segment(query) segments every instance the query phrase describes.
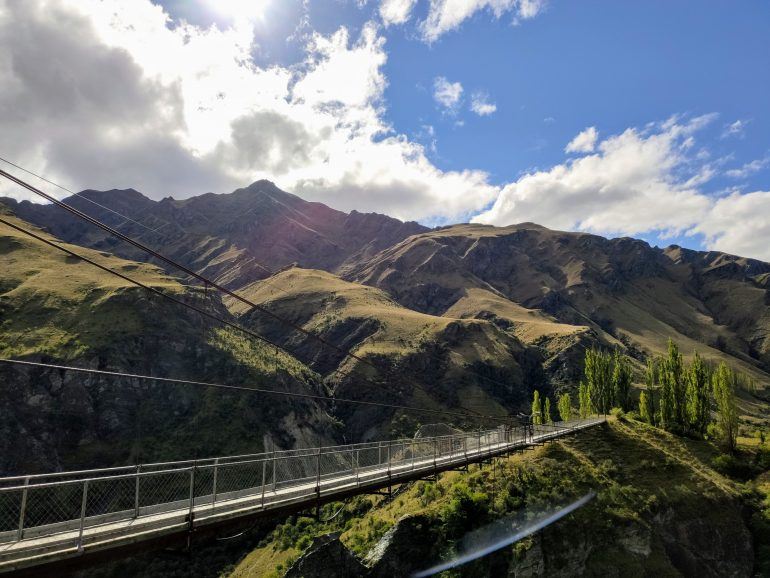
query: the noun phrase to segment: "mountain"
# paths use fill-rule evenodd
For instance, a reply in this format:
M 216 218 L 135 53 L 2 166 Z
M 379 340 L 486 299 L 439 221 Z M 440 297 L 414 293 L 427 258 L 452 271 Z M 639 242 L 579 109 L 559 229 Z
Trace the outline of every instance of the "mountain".
M 669 337 L 678 342 L 687 356 L 698 350 L 709 361 L 725 360 L 756 381 L 757 395 L 742 394 L 742 411 L 761 420 L 770 379 L 770 264 L 716 252 L 697 252 L 674 246 L 661 249 L 631 238 L 607 239 L 596 235 L 555 231 L 529 222 L 502 228 L 467 224 L 431 229 L 376 214 L 344 213 L 284 192 L 265 180 L 229 194 L 154 201 L 135 191 L 85 191 L 67 201 L 130 235 L 242 293 L 257 304 L 326 341 L 327 345 L 258 310 L 252 311 L 213 292 L 188 286 L 178 271 L 160 270 L 143 254 L 53 206 L 4 200 L 7 210 L 72 244 L 84 246 L 194 300 L 203 300 L 219 314 L 258 331 L 292 352 L 270 368 L 271 353 L 257 349 L 248 354 L 256 380 L 297 375 L 294 383 L 340 397 L 396 401 L 426 407 L 510 413 L 526 410 L 533 388 L 553 394 L 574 389 L 580 377 L 585 349 L 596 345 L 621 348 L 636 359 L 637 383 L 646 357 L 663 351 Z M 60 256 L 54 265 L 46 253 L 10 241 L 1 256 L 5 267 L 24 263 L 27 268 L 3 277 L 3 343 L 25 344 L 3 353 L 56 360 L 76 360 L 121 368 L 141 367 L 148 374 L 233 379 L 246 339 L 230 334 L 225 344 L 219 331 L 186 311 L 141 309 L 148 299 L 132 288 L 114 289 L 104 275 L 72 277 L 60 286 L 53 278 L 30 293 L 14 289 L 45 271 L 74 275 Z M 406 434 L 432 417 L 382 410 L 359 410 L 338 403 L 334 408 L 307 408 L 320 416 L 303 430 L 284 412 L 269 422 L 293 433 L 281 441 L 283 448 L 316 436 L 342 439 L 374 439 Z M 114 307 L 131 322 L 112 325 Z M 352 351 L 357 358 L 343 356 L 336 347 Z M 268 442 L 257 435 L 256 448 Z
M 621 346 L 641 359 L 645 354 L 662 352 L 669 337 L 680 343 L 685 352 L 698 351 L 712 359 L 726 359 L 764 384 L 768 384 L 770 368 L 770 264 L 716 252 L 697 252 L 673 246 L 665 249 L 654 248 L 642 241 L 628 238 L 608 239 L 591 234 L 554 231 L 535 224 L 526 223 L 502 228 L 483 225 L 456 225 L 414 235 L 349 270 L 345 278 L 383 289 L 403 306 L 430 314 L 450 317 L 492 319 L 532 344 L 541 344 L 554 350 L 591 330 L 604 344 Z
M 183 200 L 168 198 L 156 202 L 133 190 L 85 191 L 64 201 L 132 237 L 141 237 L 142 242 L 162 250 L 168 256 L 230 287 L 239 287 L 293 263 L 305 268 L 318 268 L 334 272 L 345 272 L 351 263 L 363 260 L 409 236 L 428 229 L 416 223 L 406 223 L 380 214 L 336 211 L 320 203 L 312 203 L 278 189 L 273 183 L 263 180 L 229 194 L 207 194 Z M 133 260 L 149 260 L 148 255 L 114 238 L 54 205 L 45 205 L 2 198 L 2 202 L 21 218 L 36 225 L 69 242 L 112 253 Z

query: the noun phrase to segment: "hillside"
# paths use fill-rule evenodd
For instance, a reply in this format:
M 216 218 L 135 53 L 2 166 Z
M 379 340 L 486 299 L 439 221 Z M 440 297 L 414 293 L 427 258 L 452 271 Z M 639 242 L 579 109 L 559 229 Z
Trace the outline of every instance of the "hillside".
M 291 268 L 268 279 L 251 284 L 241 290 L 241 294 L 270 311 L 375 365 L 379 371 L 318 342 L 258 311 L 247 311 L 243 304 L 234 300 L 228 303 L 243 323 L 296 352 L 317 371 L 326 377 L 326 382 L 336 396 L 383 401 L 396 397 L 401 401 L 428 407 L 462 408 L 484 413 L 505 414 L 513 409 L 525 409 L 534 386 L 542 382 L 538 352 L 522 343 L 516 336 L 485 320 L 477 319 L 456 319 L 425 314 L 402 307 L 381 290 L 345 281 L 323 271 Z M 374 426 L 387 425 L 392 418 L 384 420 L 378 411 L 342 406 L 337 413 L 354 439 L 376 437 Z M 412 422 L 431 417 L 399 414 L 399 418 Z M 378 388 L 358 376 L 364 376 L 382 385 Z
M 0 224 L 0 356 L 162 376 L 320 391 L 320 378 L 296 359 L 273 353 L 232 331 L 213 326 L 196 313 L 161 299 Z M 0 474 L 26 473 L 189 457 L 194 454 L 210 455 L 260 449 L 272 441 L 283 447 L 331 438 L 335 430 L 324 410 L 313 403 L 282 398 L 269 399 L 198 388 L 1 365 L 0 370 Z M 225 307 L 199 289 L 189 289 L 151 265 L 127 261 L 81 247 L 72 247 L 91 259 L 185 300 L 227 315 Z M 5 217 L 25 228 L 35 228 L 15 217 Z M 238 414 L 238 420 L 221 421 L 222 415 Z
M 582 509 L 528 538 L 447 574 L 454 576 L 701 576 L 705 577 L 752 576 L 755 563 L 754 542 L 764 526 L 758 519 L 750 523 L 742 499 L 753 487 L 719 473 L 710 466 L 715 449 L 704 443 L 685 441 L 632 421 L 611 421 L 605 428 L 499 461 L 494 468 L 474 466 L 469 473 L 453 472 L 443 474 L 437 482 L 419 482 L 403 489 L 392 501 L 367 497 L 345 507 L 345 514 L 324 525 L 299 516 L 278 527 L 263 544 L 240 560 L 228 574 L 232 578 L 295 576 L 316 576 L 325 554 L 337 560 L 340 576 L 357 577 L 405 576 L 453 556 L 466 534 L 498 519 L 514 520 L 513 528 L 520 528 L 528 520 L 516 512 L 550 510 L 595 490 L 597 497 Z M 314 553 L 316 543 L 308 538 L 338 532 L 343 548 L 321 547 Z

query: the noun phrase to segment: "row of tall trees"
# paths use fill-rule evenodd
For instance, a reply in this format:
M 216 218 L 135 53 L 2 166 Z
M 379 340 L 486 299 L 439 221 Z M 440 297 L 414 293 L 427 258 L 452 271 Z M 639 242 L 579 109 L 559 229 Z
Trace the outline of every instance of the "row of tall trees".
M 738 416 L 735 394 L 738 375 L 723 362 L 714 371 L 696 352 L 691 363 L 686 365 L 676 343 L 669 339 L 667 354 L 663 357 L 648 360 L 645 376 L 646 390 L 639 395 L 639 414 L 642 419 L 667 430 L 699 436 L 705 435 L 713 423 L 715 433 L 728 451 L 735 451 L 737 438 Z M 712 408 L 716 420 L 712 422 Z
M 538 424 L 549 423 L 553 423 L 551 411 L 551 401 L 549 397 L 541 398 L 539 391 L 535 390 L 533 396 L 533 400 L 531 408 L 533 423 Z M 569 421 L 573 416 L 571 397 L 567 392 L 558 397 L 557 402 L 557 410 L 561 421 Z
M 584 370 L 584 378 L 579 387 L 579 401 L 581 417 L 591 413 L 608 413 L 612 407 L 619 407 L 627 411 L 630 407 L 630 396 L 633 373 L 629 359 L 616 350 L 612 353 L 592 348 L 586 351 Z

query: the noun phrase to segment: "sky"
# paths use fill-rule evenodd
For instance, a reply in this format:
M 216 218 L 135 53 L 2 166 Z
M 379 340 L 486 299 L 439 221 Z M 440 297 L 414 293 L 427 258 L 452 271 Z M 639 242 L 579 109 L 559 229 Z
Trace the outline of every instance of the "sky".
M 718 250 L 770 261 L 770 4 L 761 1 L 451 0 L 0 0 L 0 155 L 75 190 L 134 188 L 153 198 L 183 198 L 208 192 L 225 193 L 265 177 L 289 192 L 344 210 L 374 211 L 431 225 L 470 221 L 501 226 L 530 220 L 552 228 L 642 238 L 653 244 Z M 26 194 L 2 182 L 0 194 L 24 199 Z

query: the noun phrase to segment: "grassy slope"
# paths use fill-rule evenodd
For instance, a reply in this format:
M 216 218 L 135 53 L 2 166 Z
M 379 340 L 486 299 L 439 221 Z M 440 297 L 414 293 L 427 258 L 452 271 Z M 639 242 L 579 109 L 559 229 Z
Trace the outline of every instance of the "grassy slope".
M 488 321 L 473 319 L 456 319 L 423 314 L 400 306 L 379 289 L 344 281 L 324 271 L 291 268 L 268 279 L 251 284 L 242 290 L 243 295 L 273 311 L 291 319 L 307 330 L 350 348 L 356 355 L 373 359 L 387 359 L 390 364 L 421 357 L 423 348 L 439 346 L 448 361 L 441 371 L 441 379 L 458 381 L 457 397 L 462 407 L 480 411 L 497 413 L 504 411 L 489 393 L 489 381 L 469 379 L 465 369 L 467 365 L 480 364 L 511 375 L 515 382 L 521 383 L 522 372 L 515 357 L 525 349 L 519 340 Z M 247 309 L 242 303 L 233 300 L 226 302 L 234 314 L 245 314 Z M 334 369 L 349 371 L 356 365 L 355 360 L 347 359 Z M 414 392 L 415 400 L 435 404 L 436 400 L 423 400 L 424 394 L 418 390 Z M 254 322 L 261 322 L 266 317 L 257 313 L 249 318 Z M 370 367 L 360 366 L 371 377 L 379 377 Z M 356 332 L 362 327 L 369 328 L 360 334 Z
M 199 315 L 74 258 L 6 226 L 0 224 L 0 356 L 36 359 L 123 371 L 318 393 L 321 378 L 291 356 L 277 352 L 229 328 L 214 326 Z M 0 446 L 0 468 L 15 471 L 112 465 L 134 460 L 181 459 L 197 454 L 214 455 L 259 450 L 267 433 L 280 445 L 317 442 L 313 428 L 325 420 L 315 404 L 279 397 L 253 396 L 192 387 L 91 377 L 54 371 L 24 370 L 2 365 L 0 427 L 7 441 L 20 434 L 24 443 Z M 132 262 L 80 247 L 69 246 L 81 255 L 186 301 L 227 316 L 227 310 L 198 288 L 186 287 L 151 265 Z M 32 226 L 11 216 L 7 218 L 31 230 Z M 329 432 L 329 423 L 316 430 Z
M 582 571 L 589 575 L 623 574 L 630 575 L 657 574 L 664 576 L 679 575 L 659 537 L 661 520 L 685 524 L 707 524 L 711 531 L 731 539 L 743 523 L 739 503 L 751 489 L 751 483 L 744 485 L 713 470 L 711 461 L 718 451 L 708 443 L 685 440 L 635 422 L 612 421 L 605 428 L 500 461 L 494 478 L 490 467 L 473 466 L 470 473 L 451 472 L 442 475 L 438 484 L 417 482 L 389 503 L 374 497 L 356 499 L 335 522 L 324 525 L 305 519 L 293 519 L 275 531 L 272 539 L 243 558 L 230 574 L 234 578 L 283 575 L 275 566 L 285 568 L 308 542 L 303 536 L 341 529 L 343 543 L 359 554 L 364 554 L 404 515 L 423 514 L 436 521 L 439 558 L 451 554 L 453 541 L 466 531 L 487 520 L 528 507 L 537 509 L 574 498 L 593 488 L 599 496 L 586 507 L 534 538 L 527 539 L 497 555 L 509 566 L 527 558 L 527 551 L 547 543 L 553 550 L 547 561 L 548 574 L 575 563 L 575 556 L 584 557 Z M 477 499 L 481 514 L 474 523 L 458 504 L 458 497 L 469 493 Z M 486 575 L 495 559 L 494 555 L 466 569 L 467 575 Z M 770 498 L 767 498 L 765 515 L 770 523 Z M 762 482 L 765 492 L 770 491 L 765 475 Z M 366 513 L 356 518 L 355 511 Z
M 42 353 L 64 359 L 75 357 L 93 347 L 108 344 L 113 332 L 136 333 L 143 331 L 141 316 L 126 307 L 119 307 L 111 298 L 122 293 L 142 291 L 129 283 L 78 260 L 8 227 L 0 224 L 0 266 L 3 272 L 0 282 L 0 306 L 4 312 L 0 331 L 4 337 L 0 344 L 0 355 L 13 356 Z M 62 245 L 119 272 L 129 275 L 141 282 L 176 295 L 185 290 L 178 281 L 165 275 L 154 266 L 127 261 L 102 253 L 62 243 Z M 59 241 L 17 218 L 9 217 L 11 221 L 55 241 Z M 97 309 L 104 312 L 100 316 L 92 313 Z

